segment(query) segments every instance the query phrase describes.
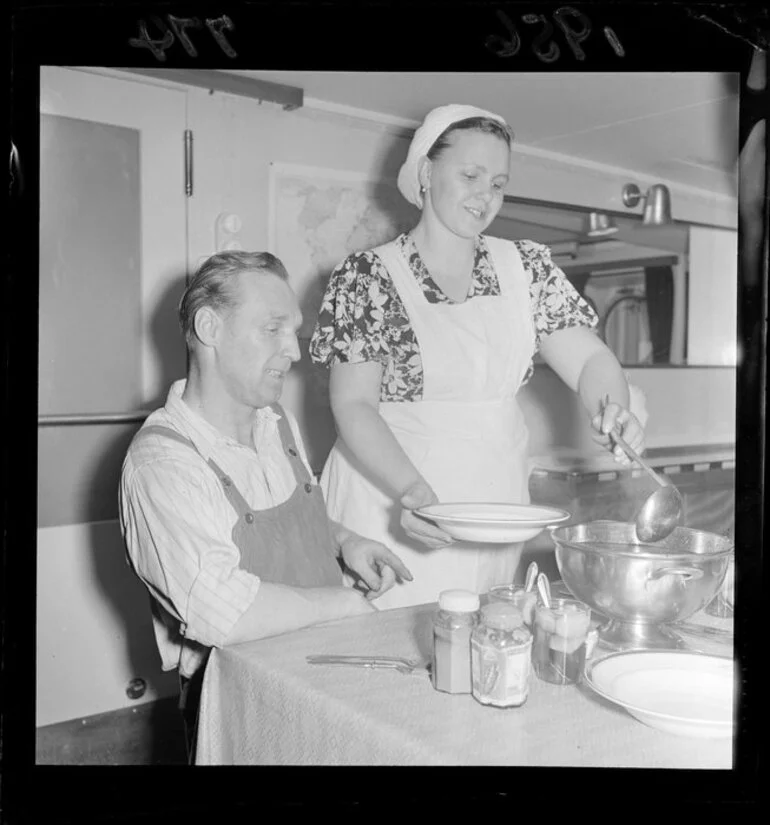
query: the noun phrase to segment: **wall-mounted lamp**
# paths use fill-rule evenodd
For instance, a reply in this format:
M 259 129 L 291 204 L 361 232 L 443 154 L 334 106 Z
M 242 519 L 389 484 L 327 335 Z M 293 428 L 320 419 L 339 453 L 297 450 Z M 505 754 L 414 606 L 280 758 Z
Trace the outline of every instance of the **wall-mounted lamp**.
M 642 223 L 646 226 L 661 226 L 673 223 L 671 211 L 671 197 L 669 189 L 664 184 L 655 184 L 648 189 L 647 193 L 643 195 L 635 184 L 626 184 L 622 191 L 622 199 L 625 206 L 632 209 L 637 206 L 640 200 L 644 200 L 643 218 Z
M 607 214 L 596 212 L 591 212 L 586 217 L 584 221 L 584 234 L 588 237 L 602 237 L 611 235 L 617 232 L 618 228 Z

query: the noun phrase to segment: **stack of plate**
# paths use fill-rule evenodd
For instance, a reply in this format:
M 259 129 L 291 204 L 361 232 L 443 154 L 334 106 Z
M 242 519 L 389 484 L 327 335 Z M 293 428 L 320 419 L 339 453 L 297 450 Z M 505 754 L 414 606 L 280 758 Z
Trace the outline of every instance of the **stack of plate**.
M 531 540 L 547 527 L 564 522 L 570 518 L 570 514 L 563 510 L 543 506 L 497 503 L 441 503 L 420 508 L 415 511 L 419 516 L 435 523 L 456 540 L 478 543 L 516 543 Z

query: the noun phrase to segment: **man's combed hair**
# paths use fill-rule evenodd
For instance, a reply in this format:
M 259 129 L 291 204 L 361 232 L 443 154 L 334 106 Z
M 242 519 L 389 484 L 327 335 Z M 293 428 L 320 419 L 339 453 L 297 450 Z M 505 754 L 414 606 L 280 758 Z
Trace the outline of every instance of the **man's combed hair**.
M 288 281 L 288 274 L 282 262 L 269 252 L 226 251 L 210 256 L 200 267 L 189 283 L 179 305 L 179 320 L 188 348 L 195 342 L 194 320 L 198 310 L 204 307 L 210 307 L 216 310 L 225 310 L 233 308 L 237 297 L 234 286 L 236 282 L 235 276 L 242 272 L 264 272 Z
M 449 138 L 455 131 L 476 131 L 495 135 L 505 142 L 510 150 L 514 137 L 512 130 L 505 124 L 492 118 L 482 117 L 472 117 L 455 122 L 445 129 L 434 142 L 427 154 L 429 160 L 435 160 L 450 144 Z

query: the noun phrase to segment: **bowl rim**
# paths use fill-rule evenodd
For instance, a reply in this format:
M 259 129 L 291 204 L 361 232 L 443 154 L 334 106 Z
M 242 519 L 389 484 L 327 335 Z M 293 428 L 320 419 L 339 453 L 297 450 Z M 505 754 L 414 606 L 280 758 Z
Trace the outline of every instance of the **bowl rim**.
M 441 502 L 417 508 L 414 512 L 428 519 L 449 524 L 465 524 L 482 527 L 512 527 L 546 526 L 563 522 L 572 517 L 568 511 L 547 505 L 524 504 L 504 502 L 483 501 L 485 502 Z M 538 511 L 543 514 L 539 517 L 514 518 L 508 515 L 485 516 L 463 513 L 462 508 L 475 509 L 485 507 L 500 508 L 502 512 L 507 508 L 516 508 L 522 510 Z M 457 508 L 454 513 L 451 508 Z
M 611 550 L 613 556 L 651 560 L 684 562 L 682 561 L 711 560 L 734 554 L 735 550 L 734 542 L 724 549 L 705 553 L 675 552 L 659 553 L 621 549 L 629 546 L 629 542 L 617 543 L 618 550 Z M 562 538 L 557 534 L 564 531 L 595 524 L 615 524 L 626 525 L 632 523 L 609 520 L 594 520 L 581 523 L 549 528 L 550 534 L 557 548 L 566 547 L 584 552 L 590 552 L 600 555 L 604 555 L 611 551 L 594 548 L 590 542 L 575 541 Z M 694 528 L 683 528 L 692 533 L 716 536 L 730 541 L 727 537 Z M 601 544 L 611 545 L 616 543 L 609 541 L 605 541 Z M 651 543 L 641 543 L 649 546 Z
M 616 651 L 600 656 L 587 663 L 584 667 L 584 680 L 592 690 L 604 698 L 624 708 L 632 714 L 636 712 L 669 721 L 684 722 L 692 724 L 701 724 L 703 720 L 693 717 L 678 716 L 627 702 L 599 687 L 593 677 L 594 671 L 609 660 L 636 654 L 661 654 L 668 655 L 673 654 L 677 657 L 693 657 L 693 661 L 700 661 L 714 660 L 734 664 L 734 658 L 727 656 L 693 650 L 669 650 L 631 649 L 633 650 Z M 732 727 L 734 723 L 734 715 L 732 720 L 709 720 L 706 724 L 717 727 Z M 733 688 L 735 691 L 735 671 L 733 671 Z

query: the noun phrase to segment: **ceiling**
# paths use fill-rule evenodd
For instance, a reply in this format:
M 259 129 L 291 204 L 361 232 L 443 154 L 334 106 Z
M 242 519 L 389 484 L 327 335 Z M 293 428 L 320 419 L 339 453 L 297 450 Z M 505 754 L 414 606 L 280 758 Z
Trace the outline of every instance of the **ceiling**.
M 648 73 L 468 73 L 234 71 L 238 74 L 303 88 L 306 107 L 346 111 L 350 114 L 376 113 L 374 118 L 415 128 L 432 107 L 453 102 L 469 103 L 499 113 L 513 127 L 517 145 L 613 166 L 672 183 L 723 194 L 734 194 L 734 175 L 738 149 L 738 81 L 736 75 L 690 72 Z

